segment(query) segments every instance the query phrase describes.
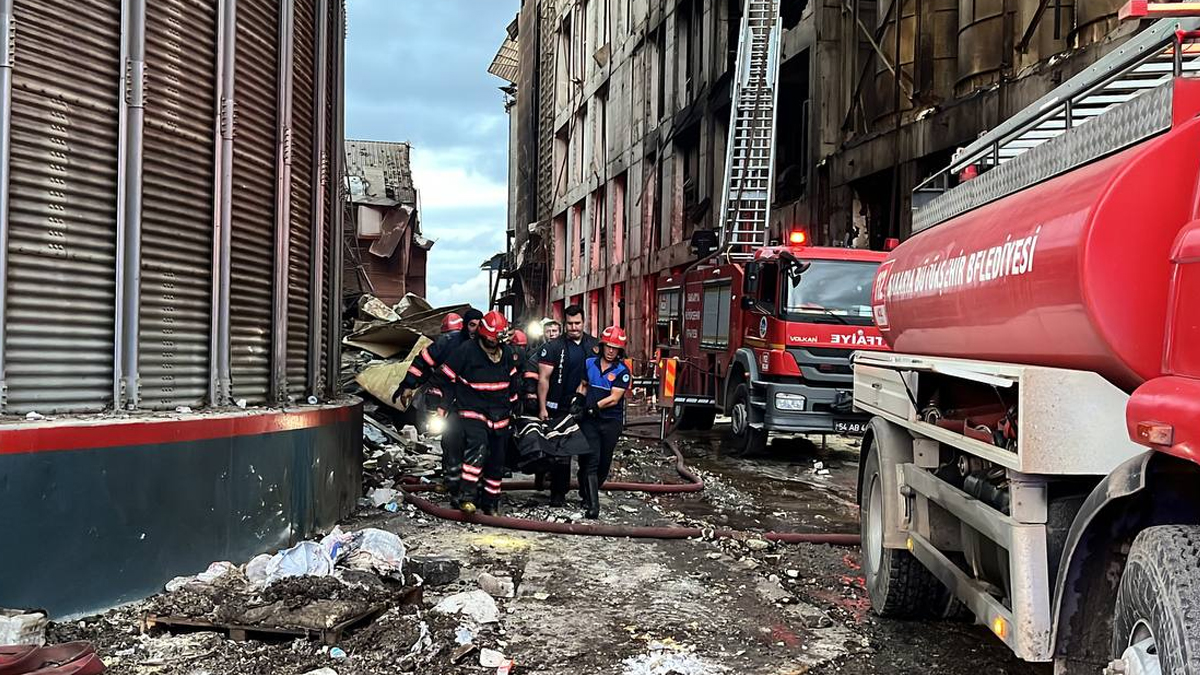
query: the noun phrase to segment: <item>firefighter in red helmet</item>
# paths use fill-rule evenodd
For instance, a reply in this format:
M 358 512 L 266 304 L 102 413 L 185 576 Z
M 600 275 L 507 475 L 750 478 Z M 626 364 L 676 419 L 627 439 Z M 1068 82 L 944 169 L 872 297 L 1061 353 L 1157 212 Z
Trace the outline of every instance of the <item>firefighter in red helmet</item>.
M 456 411 L 465 442 L 460 486 L 451 496 L 452 503 L 465 513 L 475 513 L 477 500 L 484 513 L 491 515 L 498 512 L 501 484 L 511 423 L 512 407 L 519 397 L 521 362 L 515 351 L 501 339 L 508 327 L 507 319 L 500 312 L 490 311 L 480 321 L 476 339 L 460 346 L 441 367 L 449 383 L 440 412 Z
M 580 467 L 577 475 L 586 516 L 591 519 L 599 518 L 599 490 L 608 477 L 616 445 L 624 427 L 625 413 L 624 393 L 631 387 L 632 376 L 624 361 L 627 335 L 621 327 L 614 325 L 604 329 L 601 335 L 599 354 L 586 360 L 584 381 L 580 384 L 579 394 L 584 397 L 584 409 L 580 426 L 589 443 L 590 453 L 580 457 Z
M 441 326 L 441 335 L 445 335 L 460 331 L 463 329 L 463 320 L 461 316 L 453 312 L 448 314 L 443 318 Z

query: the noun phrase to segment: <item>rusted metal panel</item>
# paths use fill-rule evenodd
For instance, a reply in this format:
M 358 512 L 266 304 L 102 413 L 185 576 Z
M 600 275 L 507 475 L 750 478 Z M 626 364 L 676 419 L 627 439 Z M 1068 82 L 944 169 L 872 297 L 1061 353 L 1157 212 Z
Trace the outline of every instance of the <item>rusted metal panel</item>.
M 303 400 L 307 395 L 310 318 L 309 305 L 311 296 L 309 280 L 311 274 L 313 207 L 319 197 L 314 190 L 312 169 L 315 125 L 315 103 L 319 94 L 316 90 L 316 10 L 314 1 L 295 2 L 294 13 L 292 123 L 291 224 L 288 277 L 287 394 Z
M 231 272 L 231 360 L 233 397 L 254 404 L 265 404 L 269 394 L 271 360 L 274 238 L 276 199 L 276 141 L 279 47 L 278 42 L 279 4 L 271 0 L 239 0 L 237 7 L 236 50 L 235 69 L 237 105 L 233 165 Z
M 214 167 L 213 120 L 215 113 L 217 18 L 216 5 L 206 0 L 153 0 L 147 4 L 147 95 L 144 138 L 141 304 L 140 315 L 140 369 L 142 408 L 171 409 L 181 405 L 198 406 L 208 395 L 212 290 L 213 201 Z
M 6 412 L 75 412 L 99 410 L 113 405 L 118 126 L 120 66 L 120 3 L 116 0 L 18 0 L 15 4 L 16 52 L 12 92 L 11 180 L 5 345 L 8 394 Z

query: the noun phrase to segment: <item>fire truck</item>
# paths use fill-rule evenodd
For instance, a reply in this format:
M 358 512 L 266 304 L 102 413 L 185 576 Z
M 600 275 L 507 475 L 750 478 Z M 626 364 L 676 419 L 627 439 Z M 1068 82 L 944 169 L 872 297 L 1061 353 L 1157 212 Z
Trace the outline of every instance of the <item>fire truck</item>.
M 852 363 L 856 407 L 872 416 L 864 437 L 859 480 L 864 575 L 872 606 L 881 615 L 899 617 L 972 616 L 1025 661 L 1053 663 L 1055 674 L 1200 674 L 1200 79 L 1200 53 L 1192 42 L 1200 33 L 1200 19 L 1175 17 L 1151 23 L 1133 38 L 963 150 L 947 170 L 931 178 L 914 192 L 914 232 L 879 268 L 869 302 L 883 338 L 895 351 L 857 352 Z M 1193 4 L 1148 4 L 1128 5 L 1122 14 L 1143 18 L 1196 9 Z
M 870 418 L 852 409 L 850 354 L 857 350 L 883 350 L 887 348 L 872 319 L 870 294 L 875 271 L 887 254 L 870 250 L 806 246 L 807 233 L 795 229 L 786 244 L 758 248 L 747 262 L 730 262 L 717 258 L 681 273 L 661 277 L 658 288 L 658 348 L 660 352 L 660 380 L 669 368 L 674 387 L 664 404 L 673 409 L 676 429 L 710 429 L 717 414 L 728 414 L 735 453 L 764 450 L 771 433 L 806 434 L 861 434 Z

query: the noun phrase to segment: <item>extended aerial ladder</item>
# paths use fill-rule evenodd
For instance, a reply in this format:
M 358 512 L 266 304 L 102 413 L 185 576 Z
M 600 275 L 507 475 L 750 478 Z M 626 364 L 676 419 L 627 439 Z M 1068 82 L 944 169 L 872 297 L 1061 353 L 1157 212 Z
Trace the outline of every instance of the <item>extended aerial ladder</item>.
M 721 252 L 731 261 L 745 261 L 751 259 L 754 250 L 766 244 L 773 189 L 774 144 L 781 27 L 779 0 L 746 0 L 741 25 L 732 95 L 732 105 L 719 224 Z

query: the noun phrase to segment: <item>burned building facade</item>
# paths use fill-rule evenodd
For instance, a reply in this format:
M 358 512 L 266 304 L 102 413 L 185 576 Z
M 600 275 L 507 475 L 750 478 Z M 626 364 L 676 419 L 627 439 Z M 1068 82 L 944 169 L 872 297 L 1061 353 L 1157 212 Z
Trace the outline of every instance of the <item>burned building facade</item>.
M 587 311 L 590 330 L 614 321 L 629 327 L 634 357 L 652 354 L 659 322 L 655 288 L 660 275 L 680 270 L 695 259 L 688 245 L 694 232 L 718 227 L 734 64 L 744 0 L 525 0 L 497 58 L 511 83 L 509 251 L 505 261 L 514 318 L 527 319 L 580 303 Z M 903 236 L 910 230 L 911 191 L 922 179 L 947 164 L 953 152 L 1125 40 L 1138 25 L 1117 23 L 1118 0 L 783 0 L 778 88 L 772 229 L 776 238 L 792 227 L 806 227 L 814 244 L 881 247 L 887 237 Z
M 428 255 L 434 243 L 422 235 L 418 196 L 411 169 L 411 146 L 407 143 L 354 140 L 347 140 L 345 144 L 347 212 L 346 223 L 347 253 L 343 275 L 346 293 L 369 293 L 394 306 L 408 293 L 425 296 Z

